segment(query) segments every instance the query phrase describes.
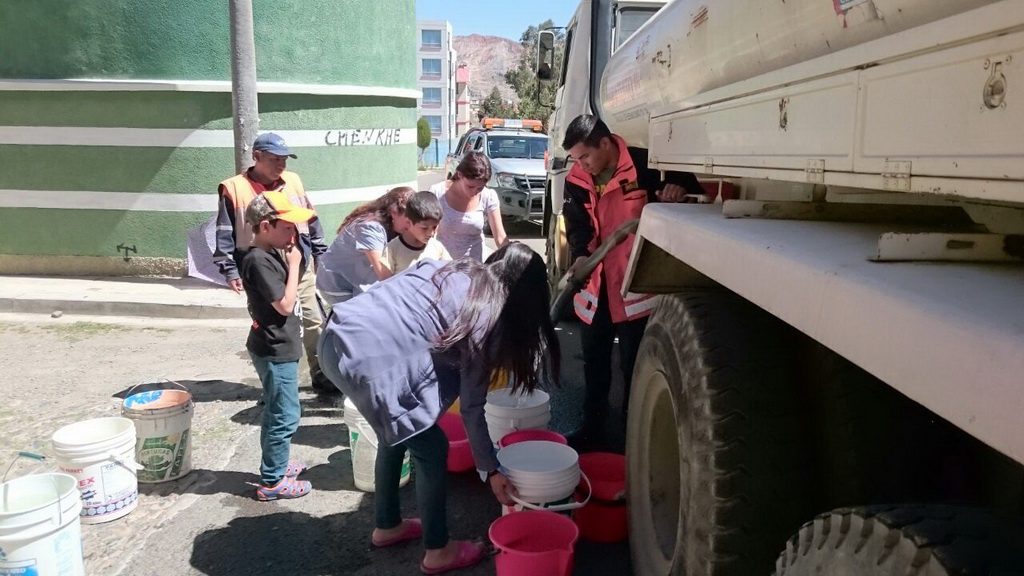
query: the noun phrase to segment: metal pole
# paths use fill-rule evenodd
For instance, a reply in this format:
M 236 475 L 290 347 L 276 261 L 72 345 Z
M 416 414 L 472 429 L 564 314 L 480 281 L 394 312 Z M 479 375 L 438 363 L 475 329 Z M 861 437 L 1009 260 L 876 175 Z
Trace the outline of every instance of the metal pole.
M 232 85 L 232 100 L 235 158 L 236 173 L 240 173 L 251 165 L 251 154 L 250 147 L 258 135 L 259 124 L 253 13 L 251 0 L 229 0 L 230 18 L 231 63 Z
M 435 152 L 435 167 L 439 167 L 440 166 L 439 161 L 439 143 L 438 138 L 434 138 Z

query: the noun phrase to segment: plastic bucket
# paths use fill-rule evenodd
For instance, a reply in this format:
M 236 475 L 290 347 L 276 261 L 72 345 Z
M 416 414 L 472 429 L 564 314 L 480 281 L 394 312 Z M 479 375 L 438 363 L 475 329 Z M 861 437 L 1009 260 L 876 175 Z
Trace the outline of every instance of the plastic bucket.
M 467 434 L 460 415 L 448 412 L 442 415 L 438 422 L 438 426 L 443 430 L 449 441 L 449 446 L 447 458 L 447 471 L 456 473 L 465 472 L 475 468 L 475 464 Z
M 508 374 L 502 370 L 493 371 L 491 380 L 488 386 L 488 390 L 491 391 L 503 389 L 509 386 L 509 381 Z M 461 411 L 461 403 L 459 398 L 457 397 L 447 412 L 458 415 Z
M 567 445 L 567 439 L 562 435 L 554 431 L 538 429 L 531 429 L 529 430 L 522 430 L 510 433 L 506 435 L 498 441 L 499 447 L 503 448 L 520 442 L 529 441 L 547 441 Z
M 485 419 L 491 439 L 496 442 L 511 432 L 527 429 L 542 429 L 546 428 L 551 418 L 549 402 L 550 398 L 548 394 L 540 390 L 536 390 L 530 394 L 512 394 L 510 388 L 503 388 L 488 393 L 484 408 L 485 414 Z
M 375 492 L 375 465 L 378 443 L 376 434 L 349 398 L 344 401 L 344 417 L 349 433 L 350 450 L 352 462 L 354 483 L 357 488 L 366 492 Z M 411 465 L 410 454 L 406 451 L 401 470 L 400 486 L 406 485 L 410 479 Z
M 75 477 L 82 500 L 81 521 L 87 524 L 94 524 L 114 520 L 127 514 L 136 508 L 138 502 L 137 465 L 135 459 L 136 434 L 133 420 L 121 417 L 106 417 L 70 424 L 59 429 L 52 435 L 52 443 L 58 466 L 62 471 Z
M 589 497 L 589 490 L 583 502 L 572 501 L 571 497 L 582 480 L 588 484 L 586 477 L 581 474 L 578 464 L 578 455 L 570 446 L 548 441 L 524 441 L 502 448 L 497 455 L 499 463 L 518 492 L 518 496 L 511 497 L 521 507 L 535 510 L 566 511 L 573 510 L 585 505 Z
M 82 553 L 80 516 L 82 504 L 75 477 L 61 472 L 23 476 L 0 485 L 0 575 L 39 575 L 84 576 L 85 572 Z
M 590 541 L 602 543 L 614 543 L 624 541 L 628 536 L 628 512 L 625 502 L 607 502 L 591 499 L 586 505 L 574 511 L 573 516 L 574 521 L 578 527 L 581 537 Z
M 526 574 L 533 576 L 568 576 L 572 571 L 574 559 L 574 546 L 578 538 L 578 528 L 567 518 L 550 512 L 540 511 L 526 511 L 501 517 L 491 524 L 487 535 L 499 553 L 494 557 L 497 576 L 520 576 Z
M 592 499 L 584 506 L 574 512 L 574 520 L 579 528 L 581 537 L 587 540 L 604 543 L 613 543 L 625 540 L 628 536 L 627 511 L 625 500 L 626 478 L 626 461 L 624 456 L 619 454 L 598 452 L 579 455 L 579 468 L 590 480 Z
M 122 406 L 122 415 L 134 421 L 136 432 L 135 459 L 142 467 L 137 476 L 139 482 L 156 483 L 174 480 L 188 474 L 192 468 L 191 460 L 192 444 L 190 431 L 193 408 L 192 397 L 187 390 L 162 389 L 128 395 Z
M 594 499 L 611 502 L 624 501 L 626 486 L 626 460 L 624 455 L 614 453 L 598 452 L 580 454 L 578 461 L 579 468 L 589 477 L 592 487 Z

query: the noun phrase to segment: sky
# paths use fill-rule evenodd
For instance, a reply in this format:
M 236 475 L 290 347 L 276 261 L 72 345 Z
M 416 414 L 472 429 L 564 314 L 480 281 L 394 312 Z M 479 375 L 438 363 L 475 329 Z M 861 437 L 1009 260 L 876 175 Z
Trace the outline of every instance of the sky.
M 518 41 L 522 33 L 531 25 L 536 25 L 549 18 L 558 26 L 565 26 L 573 14 L 578 4 L 576 0 L 416 0 L 416 20 L 446 20 L 451 23 L 453 35 L 463 36 L 475 33 L 479 34 L 505 37 Z

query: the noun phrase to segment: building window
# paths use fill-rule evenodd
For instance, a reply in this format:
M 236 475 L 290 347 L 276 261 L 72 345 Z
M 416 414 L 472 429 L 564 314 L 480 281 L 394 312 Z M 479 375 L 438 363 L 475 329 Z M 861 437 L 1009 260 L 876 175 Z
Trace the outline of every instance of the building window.
M 440 79 L 442 72 L 442 61 L 439 59 L 422 59 L 422 76 L 431 78 Z
M 430 108 L 440 108 L 442 103 L 442 90 L 438 87 L 424 87 L 422 90 L 423 96 L 422 103 L 423 107 Z
M 421 30 L 421 48 L 425 50 L 440 50 L 442 46 L 442 38 L 440 30 Z
M 427 115 L 423 117 L 426 118 L 430 126 L 431 132 L 435 134 L 441 133 L 442 127 L 442 117 L 434 115 Z

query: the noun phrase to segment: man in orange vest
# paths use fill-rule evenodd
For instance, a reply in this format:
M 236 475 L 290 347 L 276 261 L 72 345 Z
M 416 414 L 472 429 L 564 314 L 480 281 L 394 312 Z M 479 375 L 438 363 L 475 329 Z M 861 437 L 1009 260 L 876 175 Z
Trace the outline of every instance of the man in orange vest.
M 297 174 L 286 170 L 288 158 L 298 158 L 290 150 L 282 137 L 274 133 L 266 133 L 259 136 L 252 145 L 254 165 L 242 173 L 221 182 L 219 186 L 219 208 L 216 220 L 216 244 L 214 259 L 230 288 L 240 294 L 243 289 L 237 266 L 251 247 L 254 235 L 251 227 L 245 223 L 245 212 L 252 198 L 266 191 L 280 191 L 286 193 L 293 204 L 305 208 L 314 209 L 304 190 L 302 182 Z M 333 392 L 337 390 L 322 373 L 316 356 L 317 342 L 321 332 L 322 318 L 316 295 L 314 266 L 316 258 L 326 251 L 323 230 L 316 216 L 306 224 L 298 224 L 298 243 L 303 255 L 298 291 L 302 315 L 303 339 L 313 387 L 324 392 Z
M 592 252 L 623 223 L 640 217 L 643 207 L 649 202 L 681 202 L 686 193 L 701 194 L 701 188 L 695 177 L 688 173 L 668 173 L 668 179 L 663 184 L 658 171 L 646 168 L 646 151 L 629 147 L 622 138 L 613 134 L 601 120 L 591 115 L 581 115 L 573 120 L 568 127 L 562 145 L 575 161 L 566 178 L 563 212 L 569 249 L 575 266 Z M 628 293 L 624 296 L 622 290 L 633 241 L 632 235 L 608 254 L 592 273 L 585 286 L 574 298 L 574 310 L 583 324 L 581 331 L 586 386 L 582 429 L 571 438 L 576 445 L 596 447 L 604 444 L 611 376 L 611 356 L 615 337 L 619 339 L 619 358 L 625 385 L 624 416 L 637 352 L 649 316 L 656 302 L 652 295 Z

